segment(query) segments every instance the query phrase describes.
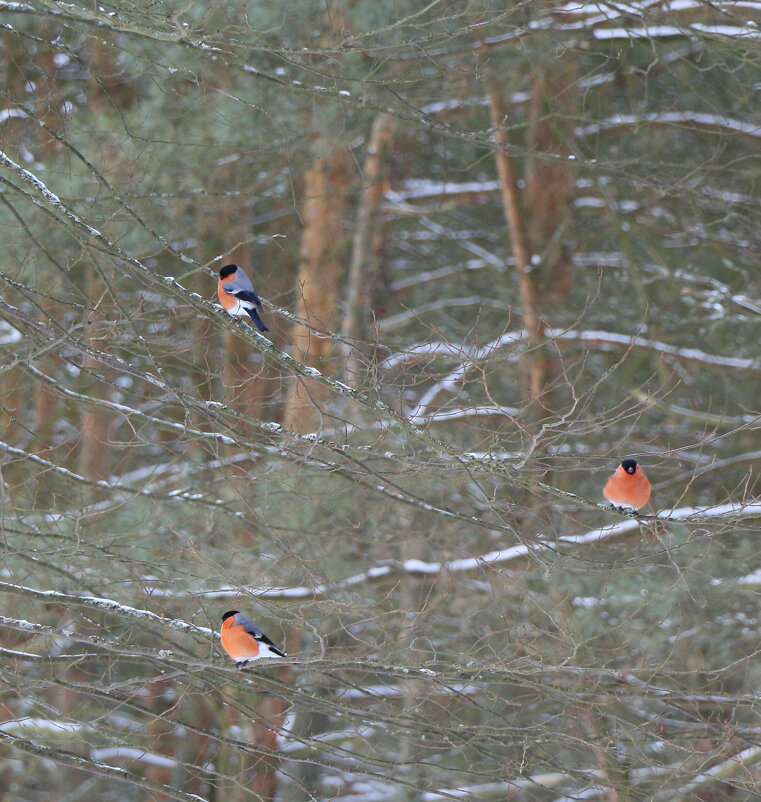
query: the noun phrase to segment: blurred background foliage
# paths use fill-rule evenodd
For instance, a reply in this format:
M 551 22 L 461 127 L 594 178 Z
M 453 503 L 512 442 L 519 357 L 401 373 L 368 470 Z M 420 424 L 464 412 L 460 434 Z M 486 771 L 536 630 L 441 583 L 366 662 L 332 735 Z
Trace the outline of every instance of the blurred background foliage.
M 421 800 L 467 799 L 748 800 L 759 798 L 758 515 L 761 292 L 759 235 L 761 2 L 580 3 L 406 2 L 68 3 L 0 2 L 0 522 L 1 530 L 0 799 Z M 237 673 L 214 635 L 226 609 L 242 609 L 293 658 Z M 230 261 L 245 267 L 264 299 L 269 341 L 214 307 L 215 271 Z M 636 457 L 654 483 L 653 499 L 641 522 L 601 504 L 603 482 L 624 456 Z

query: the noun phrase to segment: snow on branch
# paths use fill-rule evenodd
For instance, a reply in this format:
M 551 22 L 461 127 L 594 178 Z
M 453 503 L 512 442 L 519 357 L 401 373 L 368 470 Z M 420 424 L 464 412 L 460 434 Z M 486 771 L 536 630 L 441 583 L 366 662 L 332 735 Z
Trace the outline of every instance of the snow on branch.
M 594 27 L 591 32 L 594 38 L 600 40 L 629 39 L 690 38 L 698 34 L 713 36 L 718 36 L 749 41 L 761 39 L 761 32 L 751 27 L 746 27 L 739 25 L 715 25 L 695 22 L 681 27 L 670 25 L 652 25 L 635 28 L 608 28 Z
M 22 339 L 21 333 L 15 328 L 5 321 L 0 321 L 0 345 L 9 345 L 17 342 Z
M 246 513 L 230 509 L 221 499 L 206 499 L 201 494 L 177 490 L 162 494 L 156 491 L 155 482 L 148 482 L 143 488 L 124 484 L 126 479 L 91 480 L 24 450 L 13 447 L 0 441 L 0 449 L 30 460 L 67 479 L 108 490 L 149 497 L 163 502 L 179 500 L 218 509 L 223 514 L 247 521 Z M 83 395 L 64 387 L 31 365 L 27 368 L 36 376 L 52 386 L 58 392 L 82 402 L 105 407 L 130 417 L 139 417 L 158 426 L 172 429 L 187 435 L 214 440 L 243 449 L 247 456 L 258 453 L 281 454 L 283 449 L 279 446 L 261 445 L 245 440 L 234 440 L 226 435 L 194 429 L 184 425 L 152 416 L 133 408 L 109 400 Z M 310 449 L 320 445 L 339 455 L 346 453 L 367 456 L 394 458 L 392 453 L 374 454 L 368 446 L 357 446 L 331 441 L 314 434 L 299 434 L 283 428 L 280 424 L 249 419 L 249 423 L 257 426 L 268 435 L 280 434 L 290 439 L 307 445 Z M 511 532 L 507 527 L 486 524 L 476 517 L 450 511 L 429 503 L 407 492 L 403 493 L 352 474 L 351 480 L 395 500 L 450 518 L 460 519 L 479 526 Z M 349 475 L 343 464 L 322 457 L 319 464 L 343 475 Z M 195 406 L 228 409 L 217 402 L 191 402 Z M 90 506 L 90 510 L 105 509 L 110 502 L 100 501 Z M 482 414 L 506 414 L 507 408 L 487 411 L 485 407 Z
M 101 238 L 102 236 L 99 231 L 88 224 L 61 202 L 60 198 L 54 193 L 35 175 L 12 160 L 2 151 L 0 151 L 0 166 L 5 166 L 14 172 L 28 184 L 35 188 L 38 193 L 43 197 L 49 206 L 42 203 L 34 196 L 28 195 L 31 201 L 44 211 L 50 213 L 49 205 L 78 229 L 91 237 Z
M 558 13 L 562 13 L 564 17 L 571 16 L 587 16 L 592 15 L 612 19 L 627 15 L 642 16 L 650 7 L 662 12 L 675 12 L 706 9 L 705 3 L 699 0 L 643 0 L 635 5 L 616 5 L 605 2 L 588 2 L 584 0 L 570 0 L 554 10 Z M 756 0 L 720 0 L 712 2 L 710 8 L 726 11 L 735 11 L 739 9 L 753 10 L 761 12 L 761 3 Z
M 81 722 L 76 722 L 30 717 L 26 717 L 18 719 L 6 720 L 0 723 L 0 732 L 11 733 L 17 732 L 28 734 L 29 730 L 56 735 L 68 736 L 86 729 L 90 729 L 93 725 Z
M 179 500 L 219 509 L 225 514 L 240 519 L 247 519 L 245 513 L 225 508 L 222 500 L 214 499 L 209 500 L 204 498 L 199 494 L 177 490 L 166 493 L 160 493 L 150 489 L 150 485 L 143 487 L 135 487 L 127 485 L 114 479 L 108 480 L 98 480 L 90 479 L 32 453 L 0 441 L 0 450 L 20 459 L 28 460 L 67 480 L 108 491 L 114 491 L 132 496 L 139 495 L 165 502 L 170 502 Z M 108 506 L 107 502 L 98 502 L 90 506 L 90 510 L 103 509 Z M 103 401 L 105 405 L 116 406 L 111 402 Z M 133 410 L 134 415 L 140 414 Z
M 472 417 L 494 416 L 494 415 L 510 417 L 519 415 L 520 411 L 518 408 L 508 407 L 501 405 L 473 405 L 475 406 L 460 408 L 452 408 L 426 414 L 412 414 L 410 418 L 414 423 L 421 424 L 457 420 Z
M 594 136 L 602 132 L 625 127 L 632 127 L 646 124 L 669 125 L 685 125 L 696 126 L 716 131 L 730 133 L 736 133 L 756 138 L 761 138 L 761 125 L 734 119 L 719 115 L 687 111 L 683 112 L 656 112 L 644 115 L 630 115 L 618 114 L 610 117 L 602 122 L 579 127 L 574 130 L 574 134 L 578 137 Z
M 565 32 L 586 31 L 597 40 L 632 39 L 692 38 L 697 34 L 725 37 L 744 40 L 757 40 L 761 35 L 754 22 L 742 20 L 746 24 L 730 24 L 722 25 L 697 21 L 687 21 L 684 25 L 673 24 L 674 18 L 684 12 L 691 16 L 697 11 L 720 9 L 726 14 L 741 6 L 758 11 L 758 3 L 741 3 L 727 1 L 707 4 L 693 0 L 675 0 L 660 7 L 660 0 L 648 0 L 635 6 L 593 2 L 570 2 L 550 13 L 562 15 L 563 22 L 555 22 L 555 30 Z M 644 16 L 649 7 L 669 13 L 672 24 L 649 24 Z M 618 20 L 631 24 L 625 27 L 605 27 Z M 637 18 L 637 23 L 630 22 Z
M 467 371 L 478 363 L 492 357 L 499 349 L 519 345 L 526 346 L 530 345 L 528 333 L 522 330 L 517 332 L 507 332 L 485 345 L 473 347 L 445 342 L 424 343 L 387 357 L 381 364 L 382 369 L 391 369 L 416 357 L 444 356 L 460 360 L 460 364 L 445 377 L 431 386 L 423 395 L 410 415 L 410 420 L 414 422 L 429 422 L 435 419 L 447 419 L 447 417 L 464 417 L 468 414 L 466 410 L 438 413 L 427 413 L 438 395 L 443 392 L 454 392 L 460 385 Z M 484 414 L 503 414 L 510 416 L 518 414 L 519 410 L 513 408 L 493 406 L 474 407 L 473 415 Z M 577 333 L 560 330 L 546 330 L 548 338 L 565 338 L 574 339 Z M 518 359 L 517 354 L 507 359 Z
M 402 188 L 389 194 L 397 201 L 407 201 L 425 198 L 436 198 L 446 195 L 450 196 L 480 194 L 491 194 L 499 191 L 499 182 L 495 180 L 488 180 L 458 183 L 449 181 L 439 181 L 420 179 L 409 179 L 403 183 Z
M 198 626 L 182 620 L 166 618 L 148 610 L 135 608 L 107 598 L 66 594 L 51 590 L 41 590 L 5 582 L 0 582 L 0 592 L 6 592 L 30 597 L 50 602 L 59 602 L 65 605 L 70 604 L 89 607 L 116 614 L 132 619 L 146 621 L 181 632 L 201 635 L 205 637 L 219 637 L 215 631 L 205 627 Z
M 598 330 L 580 331 L 569 331 L 561 329 L 546 329 L 547 340 L 558 342 L 577 342 L 587 346 L 597 346 L 603 349 L 616 350 L 631 348 L 649 349 L 682 361 L 695 362 L 709 366 L 761 373 L 761 361 L 756 359 L 718 356 L 693 348 L 683 348 L 638 336 Z M 436 357 L 461 360 L 471 364 L 482 361 L 494 355 L 497 350 L 507 347 L 528 344 L 528 333 L 522 330 L 505 334 L 484 346 L 470 346 L 445 342 L 422 343 L 395 353 L 383 360 L 381 368 L 388 370 L 422 358 Z M 460 374 L 466 369 L 464 365 L 457 369 Z
M 86 245 L 97 248 L 117 259 L 142 281 L 154 287 L 161 286 L 203 314 L 226 328 L 231 328 L 244 340 L 261 351 L 269 361 L 289 374 L 320 383 L 343 398 L 350 399 L 377 415 L 387 424 L 415 440 L 422 441 L 435 452 L 446 455 L 458 461 L 462 459 L 457 448 L 436 438 L 377 397 L 351 387 L 345 383 L 323 374 L 315 368 L 302 364 L 257 331 L 242 321 L 231 318 L 214 304 L 189 291 L 169 276 L 159 276 L 136 258 L 129 255 L 69 209 L 33 174 L 16 164 L 0 151 L 0 164 L 11 168 L 29 184 L 35 188 L 36 193 L 23 193 L 36 205 L 62 223 Z M 135 369 L 119 357 L 92 349 L 70 337 L 69 343 L 80 352 L 91 357 L 99 363 L 104 363 L 134 375 Z M 53 340 L 60 332 L 54 333 L 44 324 L 12 306 L 0 297 L 0 307 Z M 145 374 L 150 382 L 181 402 L 192 406 L 197 402 L 168 385 L 159 377 Z M 466 247 L 476 248 L 482 258 L 490 258 L 490 254 L 473 243 L 466 243 Z M 431 221 L 430 226 L 441 229 Z
M 28 117 L 28 114 L 22 109 L 7 108 L 0 110 L 0 123 L 2 123 L 9 119 L 18 118 L 23 119 Z M 0 3 L 0 11 L 4 6 Z
M 528 777 L 463 787 L 442 789 L 438 791 L 424 792 L 420 798 L 423 802 L 439 802 L 450 799 L 502 800 L 511 798 L 515 794 L 538 788 L 551 788 L 578 779 L 578 774 L 582 773 L 588 776 L 600 778 L 601 773 L 593 771 L 579 771 L 573 775 L 560 772 L 533 775 Z
M 44 197 L 44 203 L 37 195 L 27 194 L 30 199 L 60 222 L 66 224 L 80 239 L 85 232 L 84 240 L 89 247 L 95 247 L 117 259 L 134 275 L 151 286 L 161 286 L 222 327 L 233 330 L 245 341 L 262 352 L 270 362 L 289 374 L 320 383 L 341 397 L 354 401 L 378 417 L 384 426 L 423 444 L 434 453 L 450 458 L 456 463 L 470 466 L 475 463 L 456 447 L 433 436 L 428 428 L 422 428 L 380 399 L 323 374 L 315 368 L 302 364 L 242 320 L 232 319 L 212 303 L 187 290 L 170 276 L 159 276 L 140 261 L 125 252 L 66 208 L 56 196 L 38 179 L 0 153 L 0 162 L 12 167 Z M 681 349 L 637 337 L 597 332 L 569 332 L 556 330 L 548 332 L 551 338 L 585 341 L 592 335 L 596 343 L 619 347 L 646 347 L 655 348 L 676 358 L 695 360 L 703 364 L 758 371 L 759 364 L 755 361 L 717 357 L 692 349 Z M 69 342 L 73 348 L 95 360 L 133 375 L 137 372 L 127 361 L 105 352 L 94 350 L 70 337 Z M 489 353 L 510 343 L 521 342 L 527 336 L 519 332 L 504 334 L 485 349 L 462 347 L 460 351 L 472 360 L 483 358 Z M 52 340 L 61 334 L 12 306 L 0 297 L 0 307 Z M 140 372 L 148 381 L 191 408 L 206 409 L 201 402 L 180 392 L 157 376 Z M 500 465 L 500 473 L 519 485 L 536 485 L 510 466 Z M 568 498 L 576 498 L 546 485 L 539 485 L 543 490 Z M 433 231 L 446 233 L 445 229 L 432 221 L 424 221 Z M 424 414 L 426 407 L 420 404 L 415 414 Z M 456 374 L 451 374 L 447 381 L 456 381 Z M 489 254 L 480 249 L 479 255 L 486 258 Z M 468 248 L 475 243 L 464 243 Z
M 761 759 L 761 746 L 751 746 L 739 752 L 695 777 L 688 783 L 680 789 L 669 793 L 668 799 L 672 802 L 681 802 L 681 800 L 696 798 L 695 791 L 704 786 L 722 780 L 726 780 L 739 773 L 747 779 L 747 769 Z
M 0 730 L 0 742 L 14 749 L 64 765 L 76 767 L 85 771 L 116 780 L 130 783 L 141 789 L 152 789 L 158 797 L 163 796 L 183 802 L 207 802 L 202 797 L 192 794 L 133 773 L 124 769 L 114 767 L 96 760 L 90 759 L 69 751 L 63 750 L 40 744 L 28 739 L 18 737 Z
M 709 520 L 754 517 L 761 516 L 761 502 L 731 502 L 711 507 L 686 507 L 660 511 L 653 516 L 639 516 L 611 525 L 592 529 L 576 535 L 560 535 L 553 541 L 540 539 L 532 543 L 522 543 L 475 556 L 442 561 L 427 562 L 419 559 L 385 560 L 367 570 L 330 585 L 279 587 L 253 587 L 228 586 L 206 591 L 176 591 L 168 589 L 152 588 L 147 590 L 148 595 L 173 598 L 201 598 L 210 599 L 231 598 L 243 594 L 258 598 L 300 599 L 334 595 L 350 587 L 391 576 L 408 575 L 423 577 L 435 576 L 444 573 L 460 573 L 495 565 L 502 565 L 542 553 L 557 552 L 563 544 L 578 546 L 603 543 L 640 528 L 650 520 L 668 521 L 673 523 L 694 524 Z
M 97 486 L 106 489 L 112 489 L 113 487 L 110 483 L 104 480 L 94 480 L 88 479 L 64 467 L 60 466 L 37 455 L 19 448 L 10 445 L 4 442 L 0 441 L 0 450 L 4 451 L 12 456 L 31 461 L 68 479 L 69 479 L 92 486 Z M 140 492 L 129 489 L 129 492 Z
M 61 660 L 71 664 L 84 658 L 97 658 L 103 650 L 123 658 L 136 658 L 144 660 L 160 661 L 165 664 L 173 664 L 183 673 L 187 672 L 191 666 L 185 654 L 179 657 L 167 649 L 149 649 L 124 646 L 122 640 L 104 636 L 83 634 L 72 629 L 58 628 L 35 622 L 0 615 L 0 625 L 29 634 L 43 636 L 55 642 L 55 647 L 44 649 L 38 654 L 2 649 L 2 653 L 26 662 L 30 660 L 41 661 Z M 90 653 L 74 653 L 67 650 L 74 643 L 86 644 L 100 650 Z M 206 667 L 206 663 L 200 662 L 192 665 L 202 668 Z
M 150 766 L 174 769 L 183 765 L 174 758 L 133 747 L 117 746 L 115 747 L 108 747 L 94 748 L 90 750 L 90 758 L 94 761 L 118 761 L 139 762 Z M 194 770 L 199 770 L 210 773 L 214 770 L 212 765 L 205 766 L 198 764 L 193 764 Z
M 753 359 L 748 359 L 718 356 L 693 348 L 680 348 L 658 341 L 651 340 L 643 337 L 618 334 L 604 331 L 576 331 L 547 330 L 548 339 L 564 341 L 576 341 L 589 345 L 597 345 L 602 347 L 637 348 L 654 350 L 660 353 L 683 361 L 694 362 L 716 367 L 729 368 L 745 371 L 757 372 L 761 371 L 761 361 Z
M 25 660 L 63 660 L 69 662 L 76 659 L 83 659 L 97 657 L 97 652 L 89 652 L 58 654 L 39 654 L 4 648 L 0 646 L 0 654 L 6 655 L 15 658 L 21 658 Z M 27 632 L 34 632 L 34 634 L 44 634 L 52 636 L 64 634 L 60 632 L 56 633 L 51 629 L 42 630 L 39 626 L 23 620 L 0 617 L 0 623 L 8 626 L 14 629 L 21 629 Z M 68 633 L 63 637 L 68 637 L 73 633 Z
M 192 428 L 184 423 L 180 423 L 151 415 L 136 408 L 118 403 L 106 398 L 99 398 L 77 392 L 66 387 L 30 364 L 25 366 L 31 373 L 68 398 L 79 402 L 103 407 L 128 417 L 137 417 L 160 428 L 166 428 L 183 435 L 218 443 L 225 446 L 232 446 L 250 453 L 236 454 L 223 460 L 216 459 L 204 467 L 213 468 L 239 461 L 253 455 L 282 453 L 282 447 L 263 444 L 213 431 Z M 266 435 L 280 435 L 291 440 L 299 442 L 310 448 L 320 444 L 337 453 L 345 452 L 375 456 L 370 446 L 359 446 L 332 440 L 313 434 L 302 434 L 286 429 L 280 423 L 259 420 L 249 417 L 247 423 L 258 428 Z M 200 401 L 182 398 L 197 411 L 211 411 L 230 412 L 229 406 L 216 401 Z M 122 477 L 122 481 L 135 480 L 156 474 L 160 471 L 152 465 Z M 128 492 L 137 493 L 142 492 L 134 488 L 127 488 Z M 138 370 L 135 375 L 142 377 Z
M 445 342 L 423 343 L 389 356 L 380 365 L 386 371 L 411 361 L 438 357 L 456 360 L 459 364 L 443 378 L 435 382 L 423 394 L 410 414 L 409 419 L 412 423 L 421 424 L 471 415 L 495 414 L 516 415 L 519 411 L 511 408 L 476 406 L 472 407 L 472 412 L 463 409 L 438 412 L 432 410 L 437 397 L 443 392 L 454 393 L 461 385 L 464 377 L 471 368 L 495 355 L 499 350 L 518 346 L 527 347 L 529 343 L 527 331 L 522 330 L 517 332 L 508 332 L 483 346 L 470 346 Z M 561 329 L 549 329 L 545 331 L 547 340 L 558 342 L 581 343 L 587 347 L 596 346 L 603 350 L 624 350 L 628 348 L 648 349 L 681 361 L 693 362 L 716 367 L 756 372 L 761 371 L 761 361 L 757 360 L 712 355 L 694 348 L 682 348 L 641 337 L 602 331 L 569 331 Z M 502 361 L 519 359 L 517 353 L 499 357 Z

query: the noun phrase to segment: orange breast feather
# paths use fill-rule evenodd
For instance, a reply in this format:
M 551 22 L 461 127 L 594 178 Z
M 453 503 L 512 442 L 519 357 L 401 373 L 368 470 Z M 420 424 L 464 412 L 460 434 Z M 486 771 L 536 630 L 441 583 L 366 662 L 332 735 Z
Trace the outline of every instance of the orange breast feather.
M 606 483 L 603 493 L 606 498 L 614 504 L 638 509 L 646 505 L 651 495 L 651 485 L 641 468 L 637 467 L 635 473 L 630 475 L 620 466 Z
M 245 659 L 251 659 L 257 657 L 259 653 L 259 646 L 257 642 L 250 634 L 246 632 L 243 626 L 232 624 L 232 619 L 223 622 L 221 629 L 221 638 L 222 646 L 232 659 L 236 660 Z
M 237 299 L 226 291 L 224 287 L 223 280 L 219 280 L 218 282 L 217 293 L 221 304 L 227 311 L 237 305 Z

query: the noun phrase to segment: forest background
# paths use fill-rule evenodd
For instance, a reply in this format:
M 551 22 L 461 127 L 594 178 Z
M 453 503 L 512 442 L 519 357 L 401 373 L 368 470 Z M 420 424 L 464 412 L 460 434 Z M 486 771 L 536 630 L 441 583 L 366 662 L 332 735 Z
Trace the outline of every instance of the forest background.
M 633 3 L 332 1 L 201 2 L 0 2 L 0 592 L 0 800 L 453 800 L 750 800 L 761 795 L 759 467 L 761 460 L 761 237 L 761 2 L 654 0 Z M 227 609 L 242 609 L 291 655 L 288 661 L 236 671 L 215 635 Z M 215 306 L 216 270 L 230 261 L 245 267 L 265 301 L 266 337 Z M 623 457 L 636 457 L 654 484 L 643 521 L 604 505 L 600 488 Z

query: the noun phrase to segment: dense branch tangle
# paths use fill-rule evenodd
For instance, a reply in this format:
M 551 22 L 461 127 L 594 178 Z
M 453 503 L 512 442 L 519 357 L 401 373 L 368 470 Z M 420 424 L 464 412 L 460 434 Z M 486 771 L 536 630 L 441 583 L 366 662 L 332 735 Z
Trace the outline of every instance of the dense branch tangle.
M 146 8 L 45 2 L 5 4 L 0 135 L 4 256 L 0 271 L 0 524 L 3 609 L 0 785 L 37 798 L 320 799 L 685 799 L 702 794 L 754 799 L 759 765 L 757 707 L 758 370 L 757 91 L 759 10 L 752 4 L 593 6 L 454 7 L 435 1 L 426 5 L 342 4 L 300 9 L 273 3 Z M 292 659 L 236 671 L 216 644 L 222 611 L 246 610 Z M 223 314 L 210 300 L 218 267 L 232 260 L 246 267 L 263 297 L 270 339 Z M 652 505 L 637 517 L 603 505 L 599 488 L 622 457 L 631 455 L 645 467 L 656 490 Z

